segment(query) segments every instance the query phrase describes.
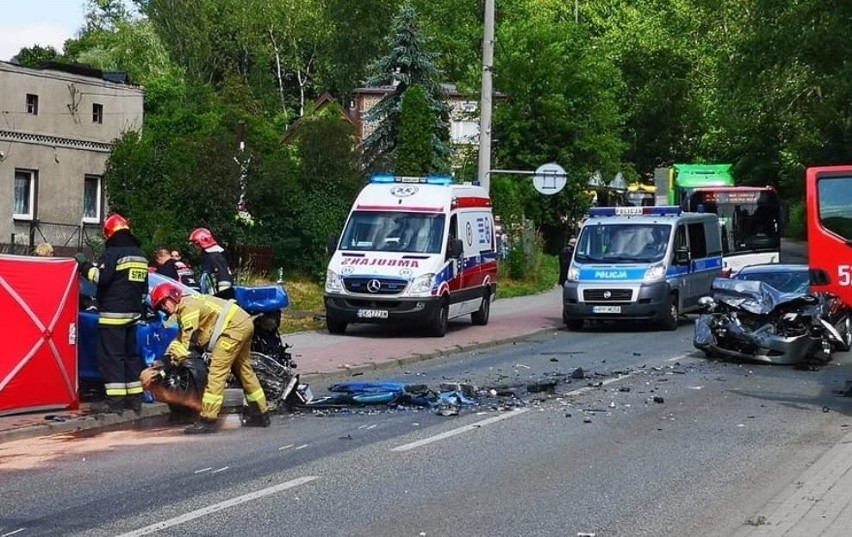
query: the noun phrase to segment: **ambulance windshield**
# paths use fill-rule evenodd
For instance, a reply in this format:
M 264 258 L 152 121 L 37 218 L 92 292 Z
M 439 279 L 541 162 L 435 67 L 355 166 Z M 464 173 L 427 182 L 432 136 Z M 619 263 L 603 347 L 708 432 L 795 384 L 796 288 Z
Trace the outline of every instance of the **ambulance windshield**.
M 596 224 L 585 226 L 581 233 L 574 256 L 575 261 L 581 263 L 650 263 L 662 260 L 666 253 L 671 231 L 671 225 L 661 224 Z
M 445 218 L 444 214 L 425 214 L 406 212 L 382 212 L 354 211 L 351 216 L 344 232 L 340 247 L 342 250 L 359 251 L 387 251 L 430 254 L 442 252 Z

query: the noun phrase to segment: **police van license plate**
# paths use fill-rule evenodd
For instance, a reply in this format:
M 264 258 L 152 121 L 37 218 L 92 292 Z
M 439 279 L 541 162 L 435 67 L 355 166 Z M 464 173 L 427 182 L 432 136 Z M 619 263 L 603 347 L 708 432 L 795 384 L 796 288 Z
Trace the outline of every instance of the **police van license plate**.
M 388 310 L 361 309 L 357 310 L 357 316 L 360 318 L 384 319 L 388 318 Z
M 592 311 L 594 313 L 607 314 L 621 314 L 621 306 L 593 306 Z

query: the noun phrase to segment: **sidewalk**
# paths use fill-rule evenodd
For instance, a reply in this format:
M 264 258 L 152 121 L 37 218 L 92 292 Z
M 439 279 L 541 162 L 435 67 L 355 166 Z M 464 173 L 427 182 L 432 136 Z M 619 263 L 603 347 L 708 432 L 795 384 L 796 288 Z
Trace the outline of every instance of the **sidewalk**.
M 362 325 L 350 326 L 346 335 L 338 336 L 319 331 L 303 332 L 286 336 L 285 341 L 293 346 L 294 359 L 298 365 L 297 370 L 305 381 L 310 382 L 326 378 L 420 361 L 464 350 L 497 345 L 540 332 L 561 329 L 561 287 L 538 295 L 498 300 L 493 303 L 489 324 L 485 326 L 471 326 L 469 315 L 451 322 L 447 335 L 442 338 L 420 337 L 414 329 L 399 335 L 380 326 Z M 86 414 L 91 405 L 84 402 L 78 411 L 57 411 L 6 416 L 0 416 L 0 443 L 27 438 L 96 430 L 168 414 L 168 407 L 162 403 L 144 404 L 142 417 L 127 411 L 122 416 Z

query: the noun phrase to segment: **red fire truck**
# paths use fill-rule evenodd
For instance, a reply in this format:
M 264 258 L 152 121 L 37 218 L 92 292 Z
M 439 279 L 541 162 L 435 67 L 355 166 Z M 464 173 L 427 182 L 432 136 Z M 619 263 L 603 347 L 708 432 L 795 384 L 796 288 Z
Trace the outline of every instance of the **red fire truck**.
M 807 220 L 809 263 L 810 269 L 817 269 L 815 290 L 831 292 L 840 297 L 846 305 L 852 307 L 852 165 L 820 167 L 809 168 L 806 173 L 807 201 Z M 828 277 L 820 281 L 820 275 Z

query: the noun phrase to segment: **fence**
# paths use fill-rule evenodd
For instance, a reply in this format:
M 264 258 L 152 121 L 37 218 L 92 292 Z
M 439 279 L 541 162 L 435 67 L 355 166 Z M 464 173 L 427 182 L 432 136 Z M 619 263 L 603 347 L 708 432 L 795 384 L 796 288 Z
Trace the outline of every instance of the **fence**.
M 100 229 L 98 225 L 72 224 L 63 224 L 35 220 L 24 223 L 16 221 L 15 230 L 11 235 L 9 243 L 0 243 L 0 252 L 21 255 L 32 255 L 37 245 L 43 243 L 47 243 L 53 246 L 55 256 L 62 257 L 70 257 L 79 252 L 83 252 L 92 258 L 95 253 L 92 249 L 101 242 L 100 235 Z

